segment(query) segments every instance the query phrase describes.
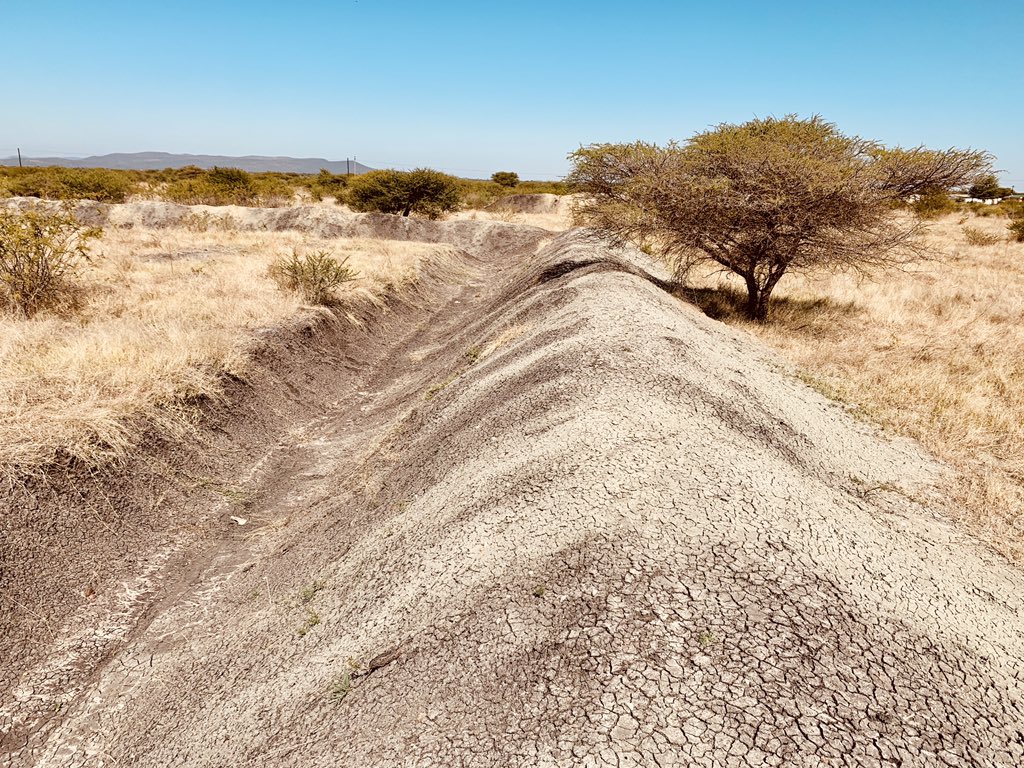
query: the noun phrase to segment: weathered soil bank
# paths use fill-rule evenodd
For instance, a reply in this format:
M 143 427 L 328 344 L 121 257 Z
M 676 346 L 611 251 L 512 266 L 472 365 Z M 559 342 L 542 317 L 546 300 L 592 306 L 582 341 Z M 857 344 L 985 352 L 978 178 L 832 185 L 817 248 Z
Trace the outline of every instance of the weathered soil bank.
M 356 390 L 328 397 L 237 483 L 239 525 L 194 551 L 192 568 L 155 584 L 150 610 L 50 724 L 15 745 L 10 760 L 35 765 L 495 765 L 1018 765 L 1024 757 L 1024 577 L 945 520 L 935 487 L 942 470 L 908 441 L 889 442 L 802 384 L 767 349 L 667 296 L 647 276 L 644 258 L 568 234 L 534 257 L 482 252 L 479 276 L 443 298 L 376 362 Z

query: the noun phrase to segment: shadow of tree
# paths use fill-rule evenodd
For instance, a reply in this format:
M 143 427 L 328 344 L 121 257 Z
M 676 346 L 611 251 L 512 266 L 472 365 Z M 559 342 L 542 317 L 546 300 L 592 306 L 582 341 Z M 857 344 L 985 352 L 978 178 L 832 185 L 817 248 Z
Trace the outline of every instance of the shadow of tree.
M 838 302 L 826 296 L 811 299 L 795 298 L 782 295 L 772 299 L 768 324 L 782 327 L 794 332 L 805 331 L 818 333 L 827 328 L 839 330 L 842 325 L 863 312 L 854 301 Z M 729 323 L 752 323 L 746 313 L 747 297 L 745 292 L 728 286 L 712 288 L 683 286 L 675 288 L 674 295 L 697 306 L 707 317 Z

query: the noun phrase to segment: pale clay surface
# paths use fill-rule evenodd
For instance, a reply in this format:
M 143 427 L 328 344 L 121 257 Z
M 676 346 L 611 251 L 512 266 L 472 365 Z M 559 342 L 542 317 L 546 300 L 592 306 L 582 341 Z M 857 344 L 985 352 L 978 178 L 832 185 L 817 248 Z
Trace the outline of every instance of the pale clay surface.
M 935 483 L 942 471 L 909 442 L 887 440 L 802 384 L 766 348 L 669 296 L 636 272 L 653 269 L 639 253 L 609 249 L 569 232 L 531 258 L 485 260 L 479 276 L 393 345 L 394 368 L 356 383 L 337 409 L 295 429 L 251 474 L 253 534 L 227 540 L 199 579 L 154 612 L 152 622 L 128 639 L 42 742 L 8 756 L 12 764 L 48 766 L 875 766 L 1016 766 L 1024 764 L 1024 577 L 937 514 Z M 551 266 L 594 261 L 601 263 L 569 271 Z

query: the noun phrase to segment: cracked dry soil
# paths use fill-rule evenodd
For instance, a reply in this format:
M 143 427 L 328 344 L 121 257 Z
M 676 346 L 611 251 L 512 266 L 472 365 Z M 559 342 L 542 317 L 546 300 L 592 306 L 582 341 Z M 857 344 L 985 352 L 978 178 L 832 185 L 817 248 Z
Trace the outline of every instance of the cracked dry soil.
M 930 766 L 1018 766 L 1024 764 L 1024 578 L 944 518 L 936 484 L 944 471 L 910 442 L 887 440 L 799 382 L 768 349 L 668 296 L 653 283 L 643 256 L 568 233 L 532 256 L 481 258 L 480 274 L 430 310 L 334 408 L 300 425 L 249 479 L 251 534 L 223 538 L 192 580 L 157 594 L 153 609 L 46 729 L 9 754 L 16 764 L 47 766 Z

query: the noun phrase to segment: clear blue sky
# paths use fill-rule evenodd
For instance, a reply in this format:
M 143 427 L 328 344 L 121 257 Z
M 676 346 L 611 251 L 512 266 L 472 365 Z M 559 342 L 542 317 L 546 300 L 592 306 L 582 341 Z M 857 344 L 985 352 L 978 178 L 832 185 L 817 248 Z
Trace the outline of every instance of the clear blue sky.
M 317 156 L 340 160 L 353 155 L 370 166 L 432 166 L 470 177 L 507 169 L 529 178 L 555 178 L 566 171 L 565 154 L 581 144 L 603 141 L 682 139 L 715 123 L 744 121 L 754 116 L 820 113 L 847 132 L 901 145 L 971 146 L 994 152 L 1004 182 L 1024 189 L 1024 2 L 955 0 L 822 1 L 768 0 L 677 2 L 605 2 L 338 0 L 334 2 L 123 2 L 43 0 L 0 0 L 6 64 L 0 126 L 0 157 L 20 146 L 28 156 L 152 150 L 200 153 Z

